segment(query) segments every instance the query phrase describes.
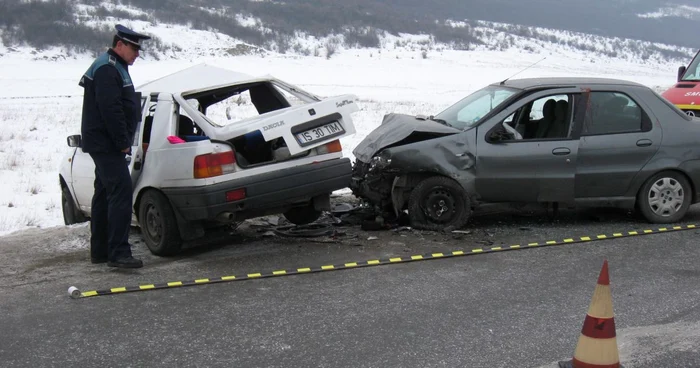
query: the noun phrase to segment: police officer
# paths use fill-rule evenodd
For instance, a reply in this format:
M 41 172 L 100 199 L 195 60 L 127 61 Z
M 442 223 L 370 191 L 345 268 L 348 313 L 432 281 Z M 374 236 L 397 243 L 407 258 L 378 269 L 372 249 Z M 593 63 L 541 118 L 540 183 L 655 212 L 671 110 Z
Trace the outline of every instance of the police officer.
M 143 40 L 147 40 L 151 37 L 133 31 L 121 25 L 117 25 L 111 48 L 95 60 L 82 77 L 79 84 L 84 90 L 81 130 L 82 150 L 91 156 L 95 164 L 94 195 L 92 199 L 91 220 L 91 246 L 90 251 L 92 263 L 107 263 L 110 267 L 133 268 L 143 267 L 142 261 L 133 257 L 128 239 L 132 214 L 132 183 L 125 155 L 130 155 L 132 143 L 136 126 L 141 117 L 141 107 L 140 98 L 135 91 L 128 69 L 139 55 Z

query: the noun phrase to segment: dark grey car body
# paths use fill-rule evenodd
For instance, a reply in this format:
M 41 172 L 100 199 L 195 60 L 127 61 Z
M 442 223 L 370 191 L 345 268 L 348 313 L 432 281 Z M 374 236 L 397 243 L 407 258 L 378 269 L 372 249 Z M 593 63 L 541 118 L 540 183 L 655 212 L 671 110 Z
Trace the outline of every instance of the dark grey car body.
M 504 202 L 541 203 L 632 208 L 647 194 L 639 191 L 652 180 L 662 180 L 655 174 L 672 172 L 669 187 L 674 185 L 684 208 L 697 202 L 700 179 L 700 119 L 690 118 L 648 87 L 624 80 L 587 78 L 540 78 L 514 80 L 493 84 L 489 88 L 507 88 L 512 95 L 491 109 L 487 114 L 464 126 L 450 127 L 459 124 L 441 120 L 440 113 L 434 119 L 395 114 L 387 115 L 381 125 L 367 136 L 353 151 L 356 159 L 351 187 L 355 195 L 397 214 L 407 208 L 412 189 L 425 179 L 434 176 L 450 178 L 463 189 L 468 207 L 472 209 L 482 203 Z M 652 199 L 670 203 L 673 197 L 659 181 L 660 197 Z M 543 117 L 538 121 L 531 116 L 536 104 L 544 100 Z M 504 122 L 508 117 L 512 129 L 506 129 Z M 552 96 L 560 96 L 559 101 L 549 102 Z M 670 223 L 679 217 L 667 216 Z M 681 183 L 676 185 L 677 176 L 682 176 Z M 649 220 L 665 222 L 662 217 Z

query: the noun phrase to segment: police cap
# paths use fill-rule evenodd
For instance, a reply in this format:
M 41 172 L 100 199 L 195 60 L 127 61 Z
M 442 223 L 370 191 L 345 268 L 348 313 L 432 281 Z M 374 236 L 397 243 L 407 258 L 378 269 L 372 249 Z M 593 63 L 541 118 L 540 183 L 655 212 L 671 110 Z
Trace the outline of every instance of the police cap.
M 134 46 L 141 51 L 142 48 L 142 41 L 151 39 L 151 37 L 143 34 L 138 33 L 118 23 L 115 27 L 117 32 L 117 37 L 121 40 Z

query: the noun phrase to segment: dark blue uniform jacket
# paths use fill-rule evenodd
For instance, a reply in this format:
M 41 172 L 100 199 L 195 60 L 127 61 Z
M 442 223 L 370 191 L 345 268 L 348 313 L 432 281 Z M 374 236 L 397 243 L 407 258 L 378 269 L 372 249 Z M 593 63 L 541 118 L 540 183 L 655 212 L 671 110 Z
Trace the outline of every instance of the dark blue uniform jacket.
M 136 127 L 141 118 L 141 108 L 140 95 L 136 93 L 130 76 L 128 72 L 128 66 L 123 59 L 110 49 L 96 59 L 83 76 L 78 84 L 84 88 L 84 94 L 81 129 L 82 150 L 87 153 L 98 152 L 119 152 L 124 149 L 131 147 Z

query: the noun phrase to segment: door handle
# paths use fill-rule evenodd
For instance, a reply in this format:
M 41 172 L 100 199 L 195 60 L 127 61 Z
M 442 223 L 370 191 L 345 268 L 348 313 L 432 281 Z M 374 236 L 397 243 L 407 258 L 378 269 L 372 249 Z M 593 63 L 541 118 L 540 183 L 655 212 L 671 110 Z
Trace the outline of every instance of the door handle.
M 569 148 L 561 147 L 560 148 L 556 148 L 552 150 L 552 154 L 557 155 L 567 155 L 571 152 Z
M 651 146 L 653 142 L 651 140 L 647 139 L 641 139 L 636 142 L 636 145 L 640 147 L 644 147 Z

